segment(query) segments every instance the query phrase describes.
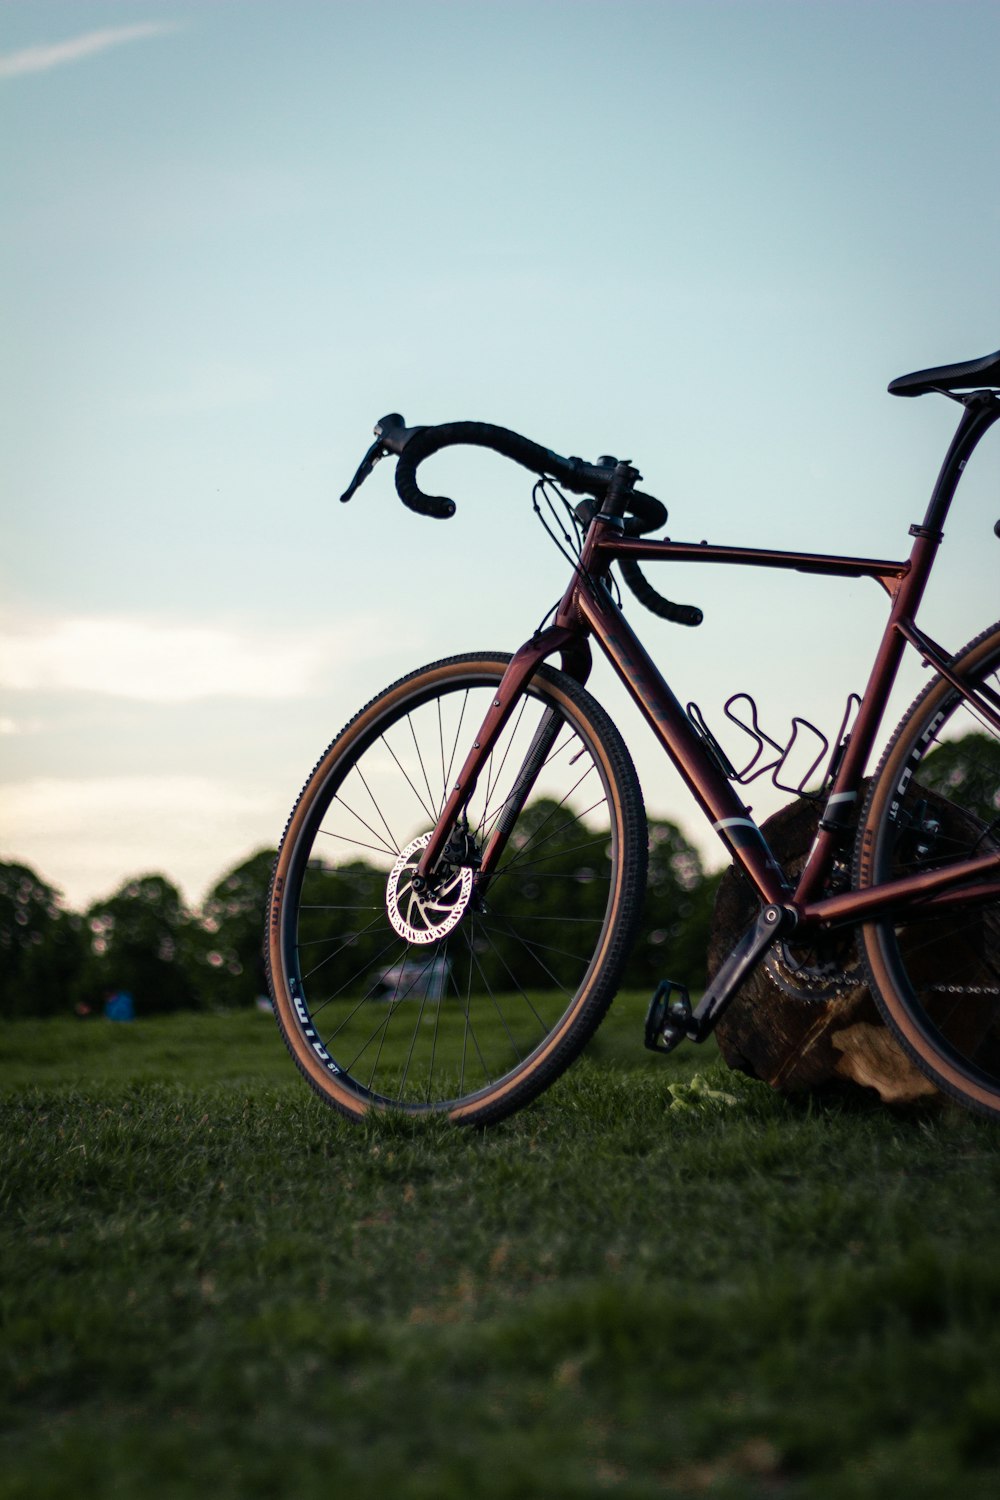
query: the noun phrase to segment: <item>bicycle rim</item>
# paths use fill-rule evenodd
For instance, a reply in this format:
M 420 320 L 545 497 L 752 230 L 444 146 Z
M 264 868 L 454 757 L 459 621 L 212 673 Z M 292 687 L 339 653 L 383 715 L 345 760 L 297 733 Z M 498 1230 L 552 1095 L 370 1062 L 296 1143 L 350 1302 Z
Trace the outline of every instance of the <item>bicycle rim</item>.
M 937 676 L 905 714 L 872 783 L 859 834 L 856 864 L 857 884 L 864 886 L 1000 850 L 1000 738 L 987 719 L 945 680 Z M 884 920 L 863 926 L 861 945 L 883 1014 L 910 1054 L 936 1084 L 971 1107 L 990 1114 L 1000 1114 L 1000 899 L 954 907 L 936 917 L 918 916 L 906 923 Z M 1000 694 L 1000 624 L 983 633 L 956 658 L 955 669 L 985 690 Z
M 450 659 L 405 677 L 366 707 L 334 742 L 310 778 L 293 812 L 276 861 L 270 906 L 269 969 L 278 1021 L 297 1064 L 325 1100 L 357 1119 L 373 1108 L 446 1113 L 466 1123 L 490 1123 L 526 1103 L 564 1069 L 592 1034 L 612 998 L 641 906 L 646 846 L 642 800 L 627 751 L 603 710 L 576 683 L 548 667 L 538 671 L 483 769 L 459 830 L 462 854 L 430 893 L 414 895 L 414 867 L 495 693 L 509 657 L 494 655 Z M 498 866 L 487 883 L 477 867 L 488 839 L 521 802 Z M 544 759 L 523 799 L 514 793 L 533 746 L 547 730 Z

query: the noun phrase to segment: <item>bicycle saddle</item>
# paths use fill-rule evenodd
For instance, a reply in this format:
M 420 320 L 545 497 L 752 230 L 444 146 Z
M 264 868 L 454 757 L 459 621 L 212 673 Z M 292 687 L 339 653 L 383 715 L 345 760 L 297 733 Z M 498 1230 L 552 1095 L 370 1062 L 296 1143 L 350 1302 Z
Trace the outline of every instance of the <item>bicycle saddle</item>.
M 972 360 L 915 372 L 894 379 L 888 386 L 889 393 L 900 396 L 916 396 L 933 391 L 950 391 L 958 389 L 974 389 L 996 387 L 1000 386 L 1000 351 L 993 354 Z

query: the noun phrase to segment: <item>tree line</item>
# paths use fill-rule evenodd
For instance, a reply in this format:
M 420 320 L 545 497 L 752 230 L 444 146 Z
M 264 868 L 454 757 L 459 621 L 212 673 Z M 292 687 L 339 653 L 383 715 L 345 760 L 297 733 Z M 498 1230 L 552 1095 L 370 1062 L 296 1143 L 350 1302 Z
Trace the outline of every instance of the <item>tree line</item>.
M 264 848 L 223 875 L 197 910 L 187 906 L 176 886 L 159 873 L 128 880 L 114 894 L 79 913 L 67 909 L 57 891 L 26 865 L 0 862 L 0 1018 L 73 1013 L 101 1014 L 107 994 L 127 990 L 141 1016 L 183 1009 L 225 1009 L 251 1005 L 266 988 L 262 951 L 264 913 L 275 851 Z M 707 947 L 719 875 L 706 874 L 697 852 L 672 822 L 649 820 L 649 874 L 638 936 L 623 981 L 627 987 L 648 988 L 665 976 L 698 989 L 704 985 Z M 1000 741 L 976 732 L 938 746 L 920 765 L 920 783 L 929 790 L 958 803 L 987 829 L 1000 830 Z M 326 869 L 323 879 L 369 891 L 373 900 L 383 899 L 385 875 L 358 862 Z M 364 933 L 350 937 L 358 959 L 364 951 Z M 525 887 L 521 897 L 537 904 L 541 894 Z M 501 971 L 513 972 L 511 963 L 498 956 Z
M 124 990 L 133 996 L 137 1016 L 145 1016 L 186 1009 L 216 1010 L 251 1006 L 266 989 L 262 950 L 265 905 L 275 851 L 264 848 L 223 875 L 197 910 L 187 905 L 177 887 L 158 872 L 125 881 L 115 893 L 78 912 L 68 909 L 58 892 L 29 867 L 14 862 L 0 863 L 0 1018 L 102 1013 L 108 995 Z M 718 877 L 706 875 L 697 852 L 672 823 L 654 820 L 649 823 L 649 877 L 639 935 L 625 980 L 629 986 L 651 986 L 665 976 L 696 986 L 703 985 L 708 934 Z M 354 865 L 330 876 L 384 885 L 385 876 Z
M 91 904 L 83 913 L 68 909 L 55 889 L 29 867 L 16 863 L 0 863 L 0 1017 L 102 1014 L 107 996 L 124 990 L 133 996 L 138 1016 L 188 1009 L 219 1009 L 251 1004 L 266 988 L 261 956 L 263 911 L 274 851 L 262 850 L 221 877 L 197 911 L 186 904 L 178 888 L 161 874 L 153 873 L 125 881 L 114 894 Z

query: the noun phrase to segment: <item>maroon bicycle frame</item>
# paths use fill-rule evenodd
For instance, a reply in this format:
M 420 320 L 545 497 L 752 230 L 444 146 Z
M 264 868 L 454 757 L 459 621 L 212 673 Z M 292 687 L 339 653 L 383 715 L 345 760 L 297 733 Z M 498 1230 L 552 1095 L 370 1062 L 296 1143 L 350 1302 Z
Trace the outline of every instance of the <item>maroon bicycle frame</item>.
M 956 903 L 997 898 L 1000 854 L 993 853 L 857 891 L 821 896 L 830 868 L 855 822 L 860 786 L 906 646 L 914 647 L 1000 733 L 1000 696 L 984 685 L 975 688 L 954 671 L 948 654 L 916 626 L 916 616 L 942 537 L 942 527 L 961 474 L 975 446 L 1000 413 L 995 398 L 965 397 L 963 416 L 937 480 L 923 523 L 909 528 L 914 541 L 908 560 L 900 561 L 626 537 L 620 519 L 599 512 L 590 524 L 573 578 L 549 628 L 538 633 L 513 656 L 421 860 L 418 873 L 424 878 L 433 870 L 484 765 L 527 682 L 544 659 L 560 652 L 564 670 L 583 683 L 590 671 L 589 637 L 594 637 L 725 846 L 755 888 L 765 908 L 780 908 L 800 931 L 919 911 L 926 914 Z M 606 577 L 615 558 L 649 562 L 711 563 L 781 569 L 838 577 L 870 577 L 885 589 L 891 601 L 889 616 L 856 717 L 830 785 L 813 846 L 794 890 L 774 857 L 759 827 L 615 602 Z M 479 877 L 488 882 L 506 838 L 502 823 L 483 851 Z M 525 797 L 533 776 L 525 775 Z

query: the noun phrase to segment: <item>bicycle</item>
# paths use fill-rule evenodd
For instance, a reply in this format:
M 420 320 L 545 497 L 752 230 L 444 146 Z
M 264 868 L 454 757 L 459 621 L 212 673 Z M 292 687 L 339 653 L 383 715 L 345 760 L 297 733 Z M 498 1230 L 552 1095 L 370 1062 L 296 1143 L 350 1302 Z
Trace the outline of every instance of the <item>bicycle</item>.
M 1000 621 L 951 653 L 918 628 L 916 618 L 959 479 L 978 442 L 1000 415 L 1000 354 L 905 375 L 888 386 L 898 396 L 943 393 L 963 411 L 906 561 L 652 539 L 668 518 L 661 502 L 635 488 L 642 476 L 628 460 L 564 458 L 506 429 L 474 422 L 408 428 L 397 413 L 384 418 L 342 501 L 350 500 L 383 456 L 396 456 L 395 486 L 404 504 L 424 516 L 447 519 L 455 503 L 420 491 L 417 466 L 450 444 L 484 445 L 536 474 L 535 500 L 565 507 L 572 574 L 554 617 L 516 651 L 453 656 L 412 672 L 378 695 L 350 721 L 316 765 L 290 815 L 277 856 L 268 900 L 267 963 L 274 1007 L 284 1040 L 308 1083 L 331 1105 L 357 1121 L 373 1109 L 445 1115 L 462 1124 L 491 1125 L 534 1099 L 582 1051 L 612 1002 L 634 935 L 647 875 L 647 824 L 636 772 L 618 729 L 585 686 L 596 640 L 759 902 L 758 913 L 695 1005 L 684 988 L 666 980 L 656 988 L 646 1021 L 646 1044 L 658 1052 L 705 1039 L 748 975 L 775 953 L 791 964 L 815 962 L 851 934 L 887 1025 L 930 1080 L 974 1110 L 1000 1116 Z M 624 617 L 611 566 L 644 606 L 669 621 L 696 626 L 701 611 L 659 595 L 638 566 L 659 561 L 740 565 L 873 580 L 889 595 L 889 615 L 864 692 L 849 708 L 822 777 L 816 838 L 797 878 L 784 871 L 738 793 L 741 779 L 695 706 L 683 707 Z M 866 788 L 864 776 L 903 655 L 909 647 L 934 673 L 895 730 Z M 959 740 L 973 773 L 945 779 L 930 772 Z

